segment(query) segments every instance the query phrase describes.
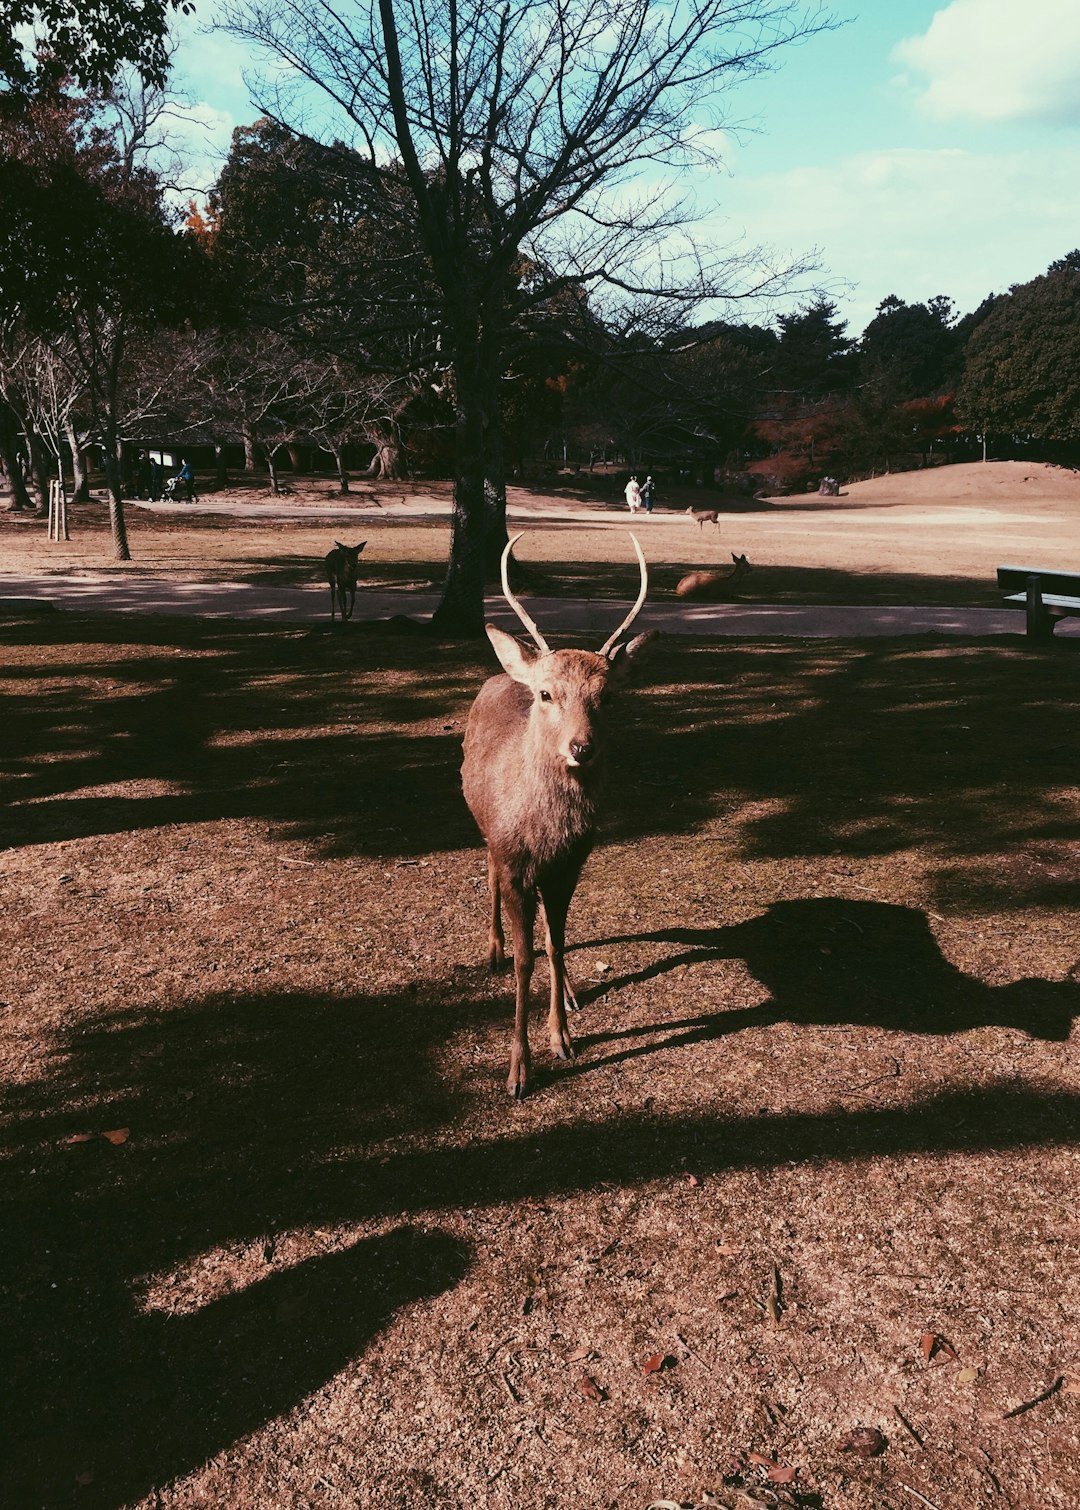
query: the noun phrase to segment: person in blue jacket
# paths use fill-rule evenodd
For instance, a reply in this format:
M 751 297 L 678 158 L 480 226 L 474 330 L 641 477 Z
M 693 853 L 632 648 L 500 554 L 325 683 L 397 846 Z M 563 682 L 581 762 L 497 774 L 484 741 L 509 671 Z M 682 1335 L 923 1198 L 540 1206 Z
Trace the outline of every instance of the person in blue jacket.
M 195 485 L 194 473 L 190 463 L 182 457 L 180 468 L 177 474 L 177 479 L 188 503 L 193 503 L 195 495 Z

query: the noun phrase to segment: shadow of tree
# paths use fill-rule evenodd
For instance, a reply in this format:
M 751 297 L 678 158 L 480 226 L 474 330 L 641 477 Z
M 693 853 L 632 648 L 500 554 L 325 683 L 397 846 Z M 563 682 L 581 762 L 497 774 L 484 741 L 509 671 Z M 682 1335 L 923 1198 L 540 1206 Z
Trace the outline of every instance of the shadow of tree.
M 212 997 L 166 1012 L 156 1006 L 87 1022 L 52 1044 L 43 1078 L 3 1092 L 0 1156 L 5 1167 L 4 1229 L 20 1238 L 0 1249 L 0 1310 L 6 1346 L 0 1401 L 9 1446 L 0 1477 L 0 1503 L 116 1507 L 171 1479 L 300 1400 L 346 1365 L 403 1304 L 436 1295 L 467 1271 L 468 1251 L 437 1228 L 445 1214 L 642 1182 L 679 1172 L 691 1148 L 698 1173 L 927 1151 L 1014 1149 L 1076 1143 L 1080 1096 L 1003 1085 L 949 1090 L 890 1110 L 752 1116 L 632 1114 L 520 1127 L 480 1140 L 446 1134 L 461 1120 L 462 1102 L 441 1073 L 443 1046 L 457 1031 L 504 1020 L 505 1007 L 439 979 L 390 997 Z M 1078 988 L 1031 981 L 993 991 L 961 976 L 934 949 L 924 922 L 904 909 L 838 903 L 785 905 L 739 927 L 643 935 L 683 945 L 682 959 L 743 955 L 773 993 L 772 1015 L 796 1021 L 874 1021 L 899 1030 L 946 1033 L 1001 1020 L 1058 1038 L 1080 995 Z M 243 1248 L 244 1286 L 184 1313 L 148 1309 L 143 1298 L 154 1283 L 177 1295 L 177 1274 L 224 1245 Z M 284 1234 L 340 1223 L 390 1226 L 285 1270 L 273 1267 L 274 1242 Z M 762 1021 L 762 1013 L 729 1012 L 665 1025 L 684 1044 Z M 131 1129 L 127 1143 L 71 1139 L 119 1127 Z M 549 1076 L 547 1095 L 569 1094 L 574 1068 Z

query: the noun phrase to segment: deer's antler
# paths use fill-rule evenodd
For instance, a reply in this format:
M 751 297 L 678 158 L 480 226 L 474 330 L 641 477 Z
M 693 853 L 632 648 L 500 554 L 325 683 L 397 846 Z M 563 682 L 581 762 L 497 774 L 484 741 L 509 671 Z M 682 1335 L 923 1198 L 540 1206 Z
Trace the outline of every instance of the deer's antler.
M 509 540 L 502 554 L 501 563 L 502 586 L 505 598 L 542 652 L 550 654 L 550 649 L 535 623 L 510 589 L 508 575 L 508 560 L 513 547 L 522 537 L 524 532 L 521 532 Z
M 635 535 L 630 532 L 630 538 L 634 546 L 640 567 L 641 583 L 638 597 L 631 611 L 602 647 L 599 654 L 606 657 L 612 651 L 625 631 L 629 628 L 637 617 L 644 603 L 648 587 L 648 574 L 645 556 Z

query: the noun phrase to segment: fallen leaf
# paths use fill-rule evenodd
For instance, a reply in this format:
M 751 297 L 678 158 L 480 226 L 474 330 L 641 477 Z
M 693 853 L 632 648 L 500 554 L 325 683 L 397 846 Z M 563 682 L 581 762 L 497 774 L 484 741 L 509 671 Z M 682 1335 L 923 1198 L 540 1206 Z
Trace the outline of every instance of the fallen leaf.
M 583 1374 L 580 1380 L 579 1387 L 581 1392 L 586 1398 L 596 1401 L 604 1401 L 607 1397 L 603 1388 L 588 1374 Z
M 717 1244 L 716 1251 L 720 1256 L 734 1256 L 738 1250 L 734 1247 L 729 1245 Z
M 979 1370 L 975 1367 L 966 1367 L 957 1374 L 957 1381 L 960 1383 L 970 1383 L 977 1379 L 979 1375 Z
M 939 1358 L 943 1361 L 955 1360 L 958 1356 L 951 1344 L 939 1334 L 931 1332 L 923 1332 L 921 1340 L 921 1347 L 924 1359 L 928 1363 L 935 1358 Z
M 92 1469 L 86 1469 L 76 1474 L 76 1482 L 82 1486 L 86 1486 L 94 1482 L 96 1472 Z
M 688 1185 L 692 1188 L 698 1188 L 701 1182 L 698 1177 L 692 1174 L 687 1174 L 686 1178 Z
M 124 1144 L 128 1139 L 130 1135 L 130 1128 L 122 1128 L 103 1132 L 101 1136 L 112 1145 L 117 1146 Z
M 647 1375 L 662 1371 L 666 1369 L 673 1368 L 677 1365 L 677 1360 L 672 1356 L 659 1353 L 655 1353 L 647 1358 L 643 1365 L 643 1372 Z
M 596 966 L 597 971 L 601 975 L 611 972 L 612 966 L 605 962 L 598 962 Z
M 568 1361 L 573 1362 L 585 1361 L 593 1355 L 593 1350 L 587 1346 L 583 1345 L 575 1349 L 569 1354 Z
M 771 1457 L 766 1456 L 756 1452 L 750 1452 L 747 1456 L 748 1462 L 753 1465 L 767 1467 L 775 1466 L 774 1461 Z
M 68 1136 L 63 1140 L 65 1144 L 70 1145 L 85 1143 L 92 1141 L 94 1135 L 87 1133 L 78 1133 Z
M 886 1447 L 886 1440 L 878 1428 L 854 1428 L 841 1439 L 839 1446 L 840 1452 L 853 1452 L 862 1457 L 869 1458 L 879 1455 Z
M 789 1484 L 794 1482 L 797 1470 L 793 1467 L 774 1464 L 767 1473 L 768 1482 L 779 1484 Z

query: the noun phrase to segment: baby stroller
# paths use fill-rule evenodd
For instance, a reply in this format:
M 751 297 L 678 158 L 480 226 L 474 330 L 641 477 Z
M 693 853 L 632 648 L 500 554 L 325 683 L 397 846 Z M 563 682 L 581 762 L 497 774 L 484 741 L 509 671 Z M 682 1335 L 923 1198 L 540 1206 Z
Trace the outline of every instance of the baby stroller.
M 181 495 L 181 484 L 178 475 L 174 475 L 167 479 L 162 490 L 162 499 L 170 501 L 180 501 Z

